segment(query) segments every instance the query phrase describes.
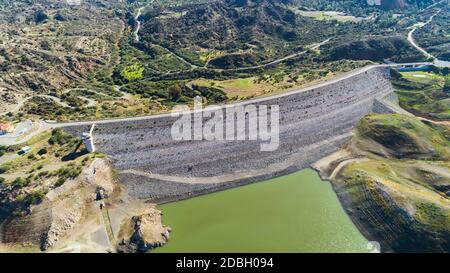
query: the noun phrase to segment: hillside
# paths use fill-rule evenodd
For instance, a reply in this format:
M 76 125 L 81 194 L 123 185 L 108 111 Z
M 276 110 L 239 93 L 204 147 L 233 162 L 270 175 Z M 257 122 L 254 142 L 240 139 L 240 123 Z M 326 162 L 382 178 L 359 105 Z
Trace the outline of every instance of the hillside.
M 81 5 L 74 5 L 72 1 L 45 0 L 35 1 L 16 1 L 2 0 L 0 7 L 0 111 L 2 122 L 14 122 L 25 119 L 80 120 L 144 115 L 168 111 L 176 104 L 192 102 L 193 96 L 202 95 L 210 103 L 238 100 L 288 90 L 323 80 L 362 66 L 371 61 L 381 62 L 386 60 L 398 62 L 424 61 L 421 55 L 406 42 L 407 28 L 430 13 L 418 12 L 419 2 L 428 5 L 431 1 L 406 1 L 407 7 L 394 13 L 367 4 L 365 0 L 328 1 L 296 0 L 273 1 L 269 0 L 219 0 L 121 1 L 82 1 Z M 244 82 L 244 90 L 236 89 Z M 445 47 L 438 47 L 445 54 Z M 139 26 L 139 33 L 134 33 Z
M 333 181 L 333 185 L 348 213 L 363 233 L 370 239 L 381 243 L 382 251 L 409 252 L 450 252 L 450 141 L 447 128 L 427 125 L 415 118 L 399 115 L 387 115 L 374 114 L 364 117 L 355 130 L 355 136 L 338 155 L 334 155 L 334 161 L 325 168 L 321 168 L 321 174 Z
M 122 186 L 115 177 L 115 171 L 109 160 L 100 154 L 89 154 L 79 138 L 66 133 L 59 129 L 41 133 L 26 143 L 33 150 L 27 154 L 22 154 L 19 146 L 2 147 L 0 159 L 0 252 L 114 252 L 143 252 L 162 245 L 168 240 L 170 228 L 161 225 L 161 212 L 156 209 L 155 205 L 136 200 L 122 194 Z
M 370 60 L 380 62 L 382 62 L 387 59 L 397 62 L 407 62 L 426 61 L 426 58 L 417 55 L 414 49 L 407 41 L 404 37 L 397 35 L 393 36 L 382 36 L 366 38 L 354 41 L 345 41 L 337 45 L 325 46 L 324 51 L 328 56 L 329 59 L 334 60 L 344 59 L 363 60 Z
M 415 38 L 419 43 L 423 47 L 429 52 L 439 59 L 444 60 L 450 61 L 450 29 L 448 26 L 450 19 L 450 5 L 445 6 L 441 12 L 434 17 L 432 22 L 424 27 L 419 29 L 415 34 Z
M 389 10 L 392 9 L 399 9 L 404 8 L 406 4 L 404 0 L 381 0 L 380 3 L 381 8 Z
M 321 41 L 319 37 L 325 37 L 331 34 L 327 27 L 319 28 L 313 26 L 310 19 L 298 17 L 295 13 L 282 4 L 274 1 L 245 1 L 228 0 L 170 10 L 152 10 L 144 16 L 143 41 L 144 46 L 149 47 L 153 44 L 158 44 L 182 56 L 195 65 L 203 66 L 207 65 L 214 68 L 229 68 L 249 66 L 271 61 L 295 51 L 299 51 L 304 46 Z M 317 35 L 309 35 L 312 31 Z
M 364 35 L 372 36 L 376 34 L 389 37 L 395 35 L 394 29 L 400 27 L 393 18 L 385 17 L 375 21 L 358 20 L 356 25 L 348 21 L 344 21 L 337 23 L 333 20 L 321 20 L 319 24 L 316 19 L 305 16 L 298 8 L 296 1 L 249 1 L 224 0 L 192 6 L 184 6 L 171 9 L 163 8 L 150 9 L 143 17 L 143 25 L 141 47 L 150 51 L 156 45 L 162 46 L 196 66 L 227 69 L 239 67 L 247 67 L 269 62 L 301 50 L 315 43 L 319 43 L 329 38 L 336 38 L 341 41 L 350 42 L 357 40 L 365 41 Z M 367 50 L 353 46 L 351 53 L 357 52 L 353 59 L 361 59 L 380 60 L 404 54 L 406 50 L 414 51 L 408 47 L 405 38 L 401 39 L 397 37 L 383 43 L 383 39 L 374 40 L 364 46 L 375 52 L 369 55 Z M 333 60 L 348 59 L 352 54 L 330 53 Z M 379 56 L 372 56 L 379 53 L 384 52 Z
M 33 94 L 50 94 L 60 97 L 64 89 L 88 82 L 88 77 L 118 60 L 116 45 L 124 30 L 124 25 L 120 18 L 114 16 L 113 5 L 119 3 L 115 1 L 98 1 L 94 4 L 86 3 L 79 6 L 68 5 L 65 1 L 35 1 L 31 3 L 27 1 L 6 1 L 0 10 L 0 97 L 4 98 L 8 104 L 13 104 Z M 0 111 L 6 109 L 3 103 L 0 107 Z
M 396 92 L 399 98 L 399 104 L 408 111 L 416 115 L 435 120 L 450 120 L 450 77 L 448 69 L 435 69 L 435 71 L 425 72 L 405 72 L 400 74 L 396 74 L 393 84 L 397 90 Z

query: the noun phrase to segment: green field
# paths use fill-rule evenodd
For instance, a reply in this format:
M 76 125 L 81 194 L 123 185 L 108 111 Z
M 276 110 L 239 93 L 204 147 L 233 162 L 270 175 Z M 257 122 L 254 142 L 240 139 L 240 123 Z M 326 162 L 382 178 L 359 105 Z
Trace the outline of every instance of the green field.
M 395 79 L 393 81 L 394 86 L 397 90 L 396 92 L 399 98 L 399 102 L 402 107 L 416 115 L 438 120 L 450 120 L 450 93 L 445 91 L 444 85 L 446 85 L 446 81 L 450 83 L 450 76 L 440 71 L 434 72 L 407 72 L 401 73 L 401 78 Z
M 329 183 L 320 180 L 319 176 L 311 168 L 293 174 L 246 186 L 160 206 L 164 214 L 163 219 L 164 224 L 171 226 L 173 230 L 169 243 L 155 252 L 363 252 L 367 251 L 367 241 L 353 224 L 341 206 Z

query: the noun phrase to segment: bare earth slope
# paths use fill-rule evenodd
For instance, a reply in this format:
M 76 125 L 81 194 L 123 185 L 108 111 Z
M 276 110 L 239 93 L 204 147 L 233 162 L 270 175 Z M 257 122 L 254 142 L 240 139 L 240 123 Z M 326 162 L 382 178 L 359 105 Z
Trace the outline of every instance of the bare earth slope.
M 450 160 L 449 139 L 442 134 L 444 127 L 427 125 L 415 118 L 401 115 L 370 115 L 361 120 L 357 127 L 354 138 L 337 154 L 316 164 L 323 177 L 332 180 L 336 191 L 348 213 L 363 233 L 369 238 L 381 243 L 382 251 L 409 252 L 450 252 Z

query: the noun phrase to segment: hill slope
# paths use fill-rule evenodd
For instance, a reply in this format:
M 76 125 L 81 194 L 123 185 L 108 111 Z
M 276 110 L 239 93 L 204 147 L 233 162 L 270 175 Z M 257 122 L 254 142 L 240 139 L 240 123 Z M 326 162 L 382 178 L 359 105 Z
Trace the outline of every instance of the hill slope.
M 450 146 L 448 128 L 438 127 L 431 127 L 414 118 L 400 115 L 383 115 L 373 114 L 364 118 L 355 130 L 355 136 L 340 154 L 340 158 L 334 161 L 326 167 L 321 169 L 322 176 L 327 177 L 333 181 L 333 185 L 344 206 L 355 223 L 368 238 L 381 243 L 382 251 L 409 252 L 450 252 Z

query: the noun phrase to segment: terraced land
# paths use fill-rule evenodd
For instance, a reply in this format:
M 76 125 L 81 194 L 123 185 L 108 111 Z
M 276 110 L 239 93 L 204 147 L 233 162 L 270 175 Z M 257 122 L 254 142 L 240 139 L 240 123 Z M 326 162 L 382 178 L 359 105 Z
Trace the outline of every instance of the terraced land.
M 448 74 L 448 69 L 444 69 L 440 70 L 427 72 L 408 72 L 402 73 L 400 78 L 394 80 L 394 86 L 397 90 L 396 93 L 398 94 L 400 105 L 407 110 L 416 115 L 437 120 L 450 120 L 450 77 Z

